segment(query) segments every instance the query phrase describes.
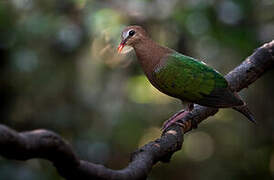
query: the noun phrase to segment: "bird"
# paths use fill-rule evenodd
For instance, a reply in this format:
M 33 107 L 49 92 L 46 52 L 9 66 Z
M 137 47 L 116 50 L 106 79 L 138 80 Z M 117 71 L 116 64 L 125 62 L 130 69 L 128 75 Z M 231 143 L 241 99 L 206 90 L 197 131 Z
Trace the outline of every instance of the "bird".
M 189 56 L 185 55 L 167 47 L 160 45 L 150 38 L 149 34 L 140 26 L 136 25 L 132 25 L 124 28 L 121 34 L 121 42 L 117 49 L 120 54 L 125 46 L 129 46 L 133 48 L 140 64 L 146 76 L 151 84 L 161 92 L 167 95 L 182 100 L 180 101 L 187 106 L 165 121 L 162 128 L 164 131 L 174 123 L 182 126 L 184 124 L 177 122 L 180 120 L 193 110 L 195 104 L 208 107 L 217 108 L 232 108 L 243 114 L 252 122 L 256 123 L 254 116 L 248 108 L 247 105 L 238 94 L 231 89 L 229 84 L 225 77 L 216 70 L 203 62 Z M 196 122 L 192 122 L 193 126 L 197 126 Z

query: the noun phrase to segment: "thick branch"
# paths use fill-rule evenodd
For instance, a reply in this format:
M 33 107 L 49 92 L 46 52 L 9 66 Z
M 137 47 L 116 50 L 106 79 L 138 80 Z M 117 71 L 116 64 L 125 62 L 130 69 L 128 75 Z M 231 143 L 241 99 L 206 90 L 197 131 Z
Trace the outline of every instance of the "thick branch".
M 161 138 L 147 144 L 133 153 L 129 165 L 125 168 L 121 170 L 113 170 L 100 165 L 85 161 L 78 158 L 73 151 L 70 145 L 58 135 L 48 130 L 37 130 L 19 133 L 3 125 L 0 125 L 0 154 L 8 159 L 25 160 L 33 158 L 41 158 L 46 159 L 52 162 L 62 176 L 68 179 L 117 179 L 121 180 L 126 179 L 145 179 L 155 163 L 159 161 L 169 161 L 169 160 L 173 153 L 181 149 L 183 138 L 183 134 L 179 126 L 174 125 L 162 134 Z M 274 62 L 274 41 L 272 41 L 259 48 L 240 65 L 230 72 L 226 77 L 230 84 L 232 89 L 236 91 L 239 91 L 249 86 L 269 69 L 273 68 Z M 196 105 L 191 116 L 187 116 L 186 120 L 190 121 L 193 118 L 198 124 L 208 117 L 217 113 L 218 109 L 205 107 Z

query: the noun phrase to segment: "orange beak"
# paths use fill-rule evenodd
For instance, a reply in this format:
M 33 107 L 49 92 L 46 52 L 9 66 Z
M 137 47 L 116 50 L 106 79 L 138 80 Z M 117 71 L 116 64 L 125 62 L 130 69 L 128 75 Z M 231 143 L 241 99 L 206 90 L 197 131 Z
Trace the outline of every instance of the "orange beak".
M 127 40 L 127 38 L 123 40 L 122 40 L 117 50 L 118 50 L 118 53 L 121 53 L 122 50 L 126 44 Z
M 118 48 L 118 53 L 122 53 L 121 52 L 125 45 L 124 43 L 121 43 Z

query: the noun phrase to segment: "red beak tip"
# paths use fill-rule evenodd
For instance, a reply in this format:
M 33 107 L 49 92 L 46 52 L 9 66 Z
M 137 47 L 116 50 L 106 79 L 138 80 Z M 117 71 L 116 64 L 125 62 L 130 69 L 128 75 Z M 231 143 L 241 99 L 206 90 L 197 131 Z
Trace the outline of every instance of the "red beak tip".
M 121 52 L 124 46 L 123 44 L 120 44 L 118 48 L 117 47 L 118 53 L 122 53 Z

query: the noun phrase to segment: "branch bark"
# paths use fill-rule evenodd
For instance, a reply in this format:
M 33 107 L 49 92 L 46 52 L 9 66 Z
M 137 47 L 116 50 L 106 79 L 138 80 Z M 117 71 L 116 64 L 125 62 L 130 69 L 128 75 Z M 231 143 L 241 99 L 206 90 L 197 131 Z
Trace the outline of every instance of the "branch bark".
M 36 130 L 19 133 L 4 125 L 0 125 L 0 155 L 9 159 L 22 160 L 27 160 L 33 158 L 42 158 L 51 161 L 57 169 L 61 176 L 69 180 L 72 179 L 105 179 L 109 180 L 146 179 L 154 164 L 160 161 L 164 162 L 168 162 L 173 154 L 175 152 L 181 149 L 183 141 L 183 134 L 191 130 L 192 129 L 186 128 L 182 131 L 180 127 L 176 125 L 171 126 L 167 131 L 163 132 L 162 136 L 138 149 L 132 154 L 130 162 L 126 168 L 119 170 L 114 170 L 107 168 L 102 165 L 92 163 L 84 160 L 80 160 L 74 152 L 71 146 L 57 134 L 48 130 Z M 249 57 L 237 67 L 225 76 L 230 84 L 232 89 L 236 91 L 239 91 L 247 87 L 263 75 L 267 71 L 273 68 L 274 64 L 274 40 L 259 48 Z M 199 124 L 208 117 L 217 113 L 219 109 L 195 105 L 193 112 L 190 116 L 185 116 L 189 128 L 191 123 L 191 118 Z

